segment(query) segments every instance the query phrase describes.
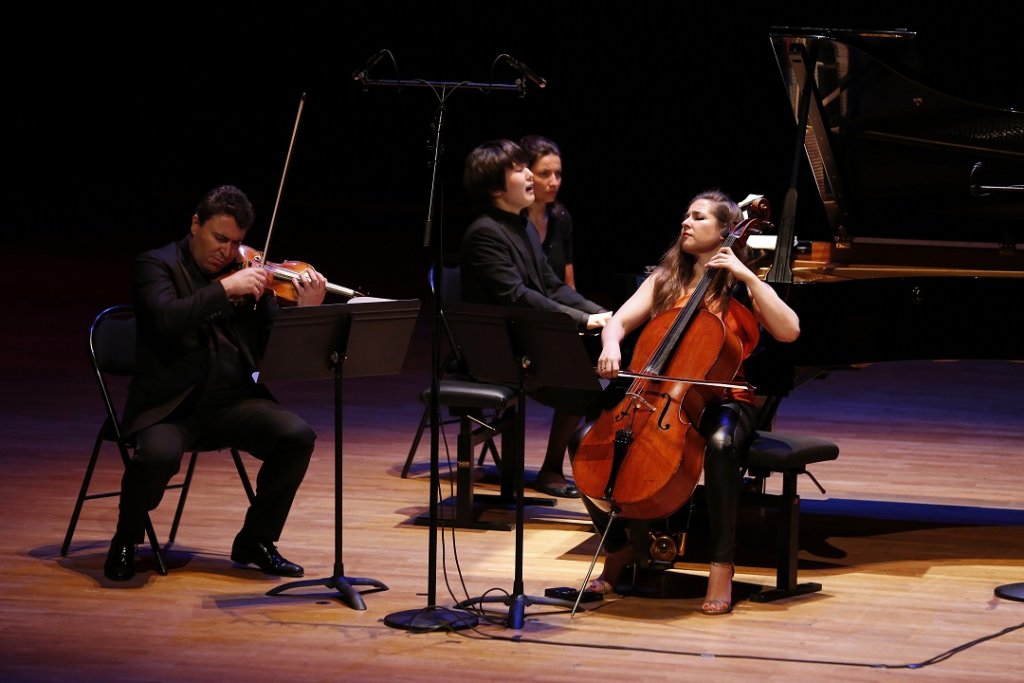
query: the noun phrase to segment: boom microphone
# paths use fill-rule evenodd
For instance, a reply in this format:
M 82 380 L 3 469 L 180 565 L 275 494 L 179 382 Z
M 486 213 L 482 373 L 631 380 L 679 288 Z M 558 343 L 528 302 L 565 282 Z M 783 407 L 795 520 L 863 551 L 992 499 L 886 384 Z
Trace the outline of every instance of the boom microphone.
M 363 67 L 353 72 L 352 78 L 365 84 L 365 83 L 369 70 L 374 66 L 388 53 L 388 49 L 381 49 L 367 60 Z
M 520 72 L 526 78 L 534 83 L 540 88 L 545 88 L 547 84 L 546 80 L 538 75 L 523 63 L 508 55 L 504 54 L 503 56 L 506 62 L 514 69 Z

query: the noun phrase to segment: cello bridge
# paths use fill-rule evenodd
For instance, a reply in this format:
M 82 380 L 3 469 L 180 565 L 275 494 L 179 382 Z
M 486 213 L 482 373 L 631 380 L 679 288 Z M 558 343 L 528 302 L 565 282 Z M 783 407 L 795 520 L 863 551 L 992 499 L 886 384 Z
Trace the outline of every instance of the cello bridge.
M 644 408 L 652 412 L 656 412 L 656 407 L 640 395 L 635 393 L 627 393 L 627 397 L 631 398 L 636 408 Z

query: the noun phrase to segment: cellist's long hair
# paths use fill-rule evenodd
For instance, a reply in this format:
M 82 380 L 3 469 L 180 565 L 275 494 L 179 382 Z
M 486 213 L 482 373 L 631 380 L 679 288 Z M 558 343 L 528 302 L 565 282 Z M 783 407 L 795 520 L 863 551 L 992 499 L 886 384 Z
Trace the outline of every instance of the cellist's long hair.
M 682 231 L 679 237 L 663 256 L 657 270 L 653 298 L 652 317 L 673 307 L 690 281 L 694 273 L 696 258 L 682 249 Z M 716 189 L 711 189 L 700 193 L 687 204 L 688 209 L 695 202 L 702 199 L 710 201 L 713 206 L 711 213 L 723 224 L 723 239 L 741 218 L 742 214 L 736 203 L 724 193 Z M 732 275 L 724 271 L 717 273 L 710 286 L 706 299 L 709 309 L 716 310 L 726 294 L 735 283 Z M 734 249 L 741 261 L 748 262 L 748 251 L 744 248 Z

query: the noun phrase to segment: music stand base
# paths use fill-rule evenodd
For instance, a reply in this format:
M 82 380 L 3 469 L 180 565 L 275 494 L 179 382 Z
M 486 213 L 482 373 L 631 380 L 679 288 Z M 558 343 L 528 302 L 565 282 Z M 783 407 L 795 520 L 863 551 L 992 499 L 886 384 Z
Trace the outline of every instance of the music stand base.
M 426 607 L 395 612 L 384 617 L 384 624 L 392 628 L 420 632 L 447 631 L 459 630 L 476 627 L 479 621 L 473 614 L 437 607 Z
M 994 592 L 996 596 L 1005 599 L 1017 601 L 1024 601 L 1024 582 L 1016 583 L 1002 585 L 995 588 Z
M 482 605 L 486 603 L 501 603 L 510 607 L 506 625 L 511 629 L 522 629 L 525 621 L 525 609 L 532 605 L 543 605 L 561 607 L 571 610 L 576 604 L 572 601 L 555 598 L 532 596 L 520 594 L 518 595 L 506 595 L 486 596 L 471 598 L 458 603 L 454 606 L 460 609 L 475 605 Z M 576 611 L 585 611 L 582 607 Z
M 516 527 L 514 521 L 480 520 L 485 513 L 495 510 L 515 510 L 515 498 L 507 499 L 501 495 L 478 494 L 473 497 L 473 504 L 470 511 L 455 497 L 446 498 L 438 507 L 438 523 L 443 526 L 469 529 L 511 531 Z M 540 506 L 555 506 L 556 502 L 549 498 L 525 497 L 523 505 Z M 413 524 L 420 526 L 430 526 L 430 516 L 422 515 L 413 518 Z
M 514 527 L 514 523 L 497 521 L 480 521 L 479 516 L 487 510 L 476 511 L 470 520 L 459 519 L 457 515 L 448 513 L 446 508 L 440 510 L 437 522 L 438 526 L 466 529 L 484 530 L 511 531 Z M 411 521 L 418 526 L 430 526 L 430 519 L 426 516 L 417 516 Z
M 514 509 L 517 501 L 514 495 L 510 497 L 498 494 L 477 494 L 474 499 L 481 503 L 495 507 L 503 507 L 509 509 Z M 523 506 L 536 506 L 555 507 L 557 503 L 556 499 L 551 498 L 523 496 Z
M 272 589 L 265 594 L 269 596 L 277 596 L 288 590 L 299 588 L 315 586 L 321 586 L 338 591 L 340 599 L 351 608 L 357 610 L 366 610 L 366 606 L 359 591 L 355 590 L 352 586 L 361 585 L 368 585 L 374 588 L 373 592 L 388 590 L 387 586 L 380 581 L 370 578 L 362 578 L 338 576 L 296 581 L 283 584 Z
M 771 602 L 795 596 L 808 594 L 821 591 L 821 583 L 806 583 L 798 584 L 794 587 L 789 589 L 775 588 L 751 594 L 749 600 L 759 603 Z

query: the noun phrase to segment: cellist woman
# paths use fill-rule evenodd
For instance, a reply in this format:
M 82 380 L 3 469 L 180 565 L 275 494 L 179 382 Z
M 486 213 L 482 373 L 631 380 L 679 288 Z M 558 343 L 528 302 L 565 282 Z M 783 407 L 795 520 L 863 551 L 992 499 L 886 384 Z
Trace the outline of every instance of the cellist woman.
M 779 298 L 771 286 L 759 279 L 732 248 L 723 247 L 724 235 L 742 218 L 739 208 L 727 195 L 715 189 L 698 194 L 689 204 L 677 241 L 664 255 L 657 269 L 613 316 L 602 332 L 602 351 L 598 363 L 598 373 L 607 380 L 617 377 L 621 366 L 620 344 L 626 335 L 663 311 L 684 306 L 708 268 L 727 273 L 715 279 L 705 298 L 706 308 L 724 321 L 726 328 L 740 339 L 744 360 L 758 344 L 760 326 L 779 341 L 788 342 L 799 337 L 799 320 L 795 312 Z M 706 441 L 704 476 L 710 529 L 711 561 L 707 591 L 700 612 L 711 615 L 726 614 L 732 610 L 732 587 L 736 518 L 741 479 L 740 454 L 746 448 L 754 427 L 753 393 L 745 390 L 727 389 L 721 402 L 707 405 L 700 419 L 700 431 Z M 588 589 L 603 593 L 613 590 L 624 568 L 633 561 L 633 547 L 629 542 L 624 521 L 616 517 L 605 541 L 606 560 L 600 575 L 589 583 Z M 585 499 L 599 529 L 603 532 L 609 516 Z M 749 307 L 729 294 L 746 290 Z

